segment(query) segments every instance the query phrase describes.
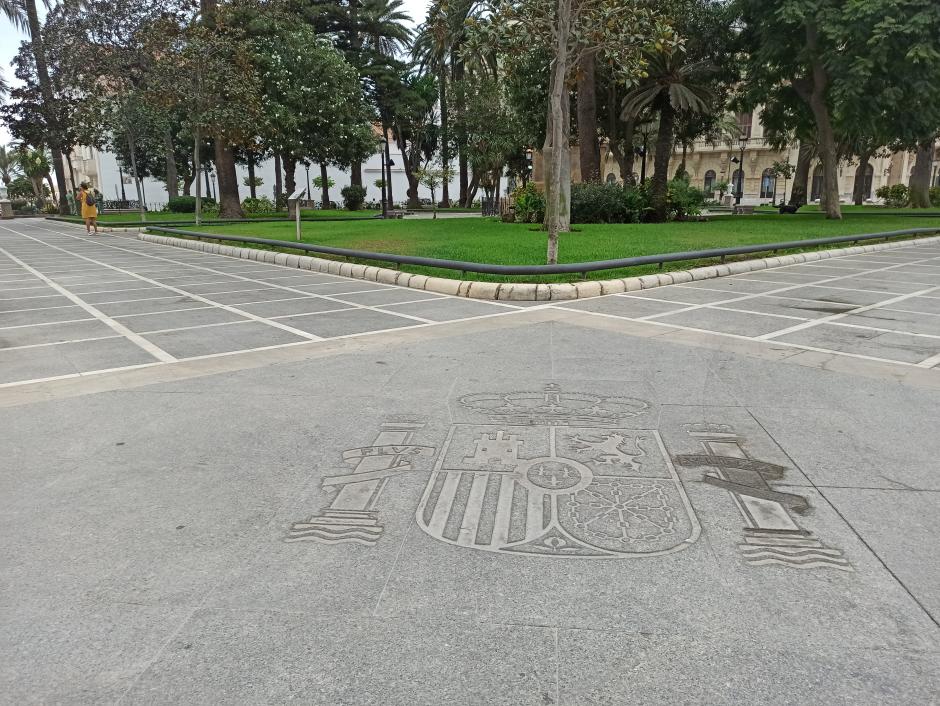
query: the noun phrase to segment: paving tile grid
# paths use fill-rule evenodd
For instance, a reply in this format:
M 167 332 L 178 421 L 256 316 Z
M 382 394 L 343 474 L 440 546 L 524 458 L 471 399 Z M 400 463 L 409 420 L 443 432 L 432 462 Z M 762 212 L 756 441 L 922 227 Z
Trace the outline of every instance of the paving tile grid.
M 763 342 L 767 345 L 929 368 L 940 366 L 940 245 L 927 244 L 780 267 L 756 272 L 577 301 L 524 306 L 475 300 L 141 242 L 130 236 L 88 236 L 79 228 L 29 221 L 0 227 L 0 386 L 4 386 L 267 349 L 549 308 L 646 323 L 670 330 L 686 330 Z
M 514 312 L 521 308 L 507 304 L 476 301 L 282 267 L 150 245 L 129 237 L 87 236 L 80 231 L 31 222 L 0 227 L 0 385 L 56 378 L 276 347 Z
M 794 265 L 720 278 L 555 305 L 560 308 L 601 316 L 622 318 L 674 329 L 697 331 L 761 341 L 774 345 L 928 368 L 940 366 L 940 246 L 913 244 L 907 248 Z

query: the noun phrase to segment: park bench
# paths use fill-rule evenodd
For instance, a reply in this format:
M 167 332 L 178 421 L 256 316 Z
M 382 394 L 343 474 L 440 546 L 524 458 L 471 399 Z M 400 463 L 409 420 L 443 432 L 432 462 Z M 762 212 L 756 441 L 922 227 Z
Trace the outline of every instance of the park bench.
M 754 205 L 737 204 L 739 205 L 734 205 L 732 213 L 735 215 L 751 215 L 754 213 L 755 207 Z

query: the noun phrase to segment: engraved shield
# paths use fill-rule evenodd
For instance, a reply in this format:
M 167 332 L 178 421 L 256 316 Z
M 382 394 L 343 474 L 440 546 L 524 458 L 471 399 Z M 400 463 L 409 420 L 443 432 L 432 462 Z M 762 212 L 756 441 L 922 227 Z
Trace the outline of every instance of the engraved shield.
M 544 556 L 590 558 L 636 558 L 680 551 L 697 540 L 701 528 L 657 431 L 593 427 L 454 424 L 451 429 L 415 515 L 420 528 L 434 538 L 447 543 L 485 551 Z

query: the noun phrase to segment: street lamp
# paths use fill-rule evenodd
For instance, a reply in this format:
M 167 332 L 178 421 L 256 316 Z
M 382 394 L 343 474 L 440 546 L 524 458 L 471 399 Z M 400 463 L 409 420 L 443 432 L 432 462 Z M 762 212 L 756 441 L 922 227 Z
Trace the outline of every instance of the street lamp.
M 306 174 L 306 197 L 308 201 L 312 201 L 310 178 L 309 174 L 310 164 L 309 160 L 304 162 Z M 327 206 L 323 206 L 324 209 Z
M 748 138 L 743 135 L 739 139 L 740 152 L 739 171 L 739 181 L 736 198 L 736 205 L 739 205 L 743 196 L 744 188 L 744 162 L 745 150 L 748 143 Z
M 524 179 L 523 178 L 524 184 L 531 178 L 534 170 L 533 163 L 533 150 L 530 148 L 526 150 L 525 157 L 526 163 Z
M 386 177 L 386 169 L 390 175 L 390 168 L 396 163 L 389 157 L 387 159 L 384 150 L 381 154 L 382 184 L 382 215 L 383 219 L 388 217 L 389 203 L 391 192 L 389 181 Z M 386 140 L 386 150 L 388 145 Z

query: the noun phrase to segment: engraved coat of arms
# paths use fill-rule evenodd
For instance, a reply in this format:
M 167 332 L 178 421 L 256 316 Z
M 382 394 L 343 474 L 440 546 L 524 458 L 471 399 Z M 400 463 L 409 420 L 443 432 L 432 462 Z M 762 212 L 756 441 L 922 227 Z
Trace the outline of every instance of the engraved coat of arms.
M 624 558 L 662 554 L 682 550 L 698 538 L 699 526 L 683 488 L 663 448 L 657 432 L 595 426 L 482 424 L 456 424 L 450 430 L 416 513 L 417 524 L 429 535 L 446 543 L 487 551 L 535 555 L 593 558 Z

